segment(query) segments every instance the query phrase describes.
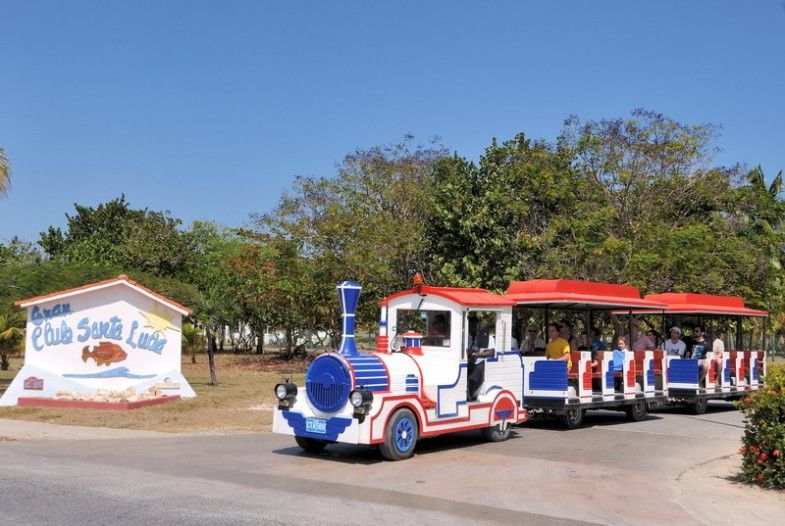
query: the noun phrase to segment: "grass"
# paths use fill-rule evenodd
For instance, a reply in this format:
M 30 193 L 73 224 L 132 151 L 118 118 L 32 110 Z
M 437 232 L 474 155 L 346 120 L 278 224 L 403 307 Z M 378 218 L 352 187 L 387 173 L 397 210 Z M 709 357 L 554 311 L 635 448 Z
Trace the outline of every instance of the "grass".
M 209 385 L 209 372 L 205 356 L 200 356 L 198 365 L 190 364 L 190 357 L 185 357 L 182 366 L 183 373 L 197 394 L 196 398 L 128 411 L 26 408 L 12 407 L 0 408 L 0 418 L 6 418 L 73 425 L 174 432 L 218 432 L 263 431 L 270 430 L 274 403 L 273 386 L 286 377 L 302 386 L 306 365 L 302 362 L 284 362 L 272 356 L 230 355 L 218 355 L 216 367 L 219 384 L 214 386 Z M 6 389 L 22 365 L 22 358 L 12 359 L 10 371 L 0 371 L 0 394 Z

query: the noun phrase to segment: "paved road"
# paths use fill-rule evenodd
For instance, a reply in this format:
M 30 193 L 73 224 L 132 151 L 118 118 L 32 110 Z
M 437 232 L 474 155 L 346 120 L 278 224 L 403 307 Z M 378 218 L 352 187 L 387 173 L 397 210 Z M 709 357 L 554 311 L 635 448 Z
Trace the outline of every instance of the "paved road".
M 0 523 L 25 524 L 255 524 L 449 524 L 698 524 L 677 481 L 686 468 L 736 451 L 742 431 L 741 414 L 721 403 L 700 417 L 670 411 L 657 413 L 644 422 L 628 423 L 621 414 L 610 412 L 590 414 L 583 429 L 562 432 L 555 424 L 537 423 L 517 428 L 513 438 L 503 443 L 484 443 L 476 432 L 422 441 L 414 458 L 404 462 L 383 462 L 375 450 L 334 445 L 318 457 L 301 453 L 290 438 L 267 433 L 214 436 L 180 436 L 101 439 L 0 441 L 0 487 L 3 491 Z M 710 523 L 723 524 L 722 516 Z

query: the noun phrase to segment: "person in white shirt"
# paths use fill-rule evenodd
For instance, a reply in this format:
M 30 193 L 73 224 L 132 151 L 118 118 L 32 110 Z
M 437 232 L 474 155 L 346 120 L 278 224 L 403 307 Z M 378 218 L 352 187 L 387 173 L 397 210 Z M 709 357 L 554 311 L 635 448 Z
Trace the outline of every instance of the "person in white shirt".
M 720 338 L 721 334 L 717 334 L 715 338 L 712 343 L 712 348 L 714 361 L 716 365 L 717 375 L 717 385 L 721 384 L 723 368 L 723 361 L 725 349 L 724 341 Z
M 534 355 L 536 351 L 544 352 L 546 345 L 545 341 L 539 337 L 539 332 L 536 326 L 530 324 L 526 329 L 526 336 L 522 341 L 519 349 L 520 355 Z
M 670 338 L 664 342 L 663 347 L 667 356 L 676 356 L 679 358 L 683 358 L 686 350 L 686 343 L 680 339 L 681 333 L 681 328 L 673 326 L 670 330 Z

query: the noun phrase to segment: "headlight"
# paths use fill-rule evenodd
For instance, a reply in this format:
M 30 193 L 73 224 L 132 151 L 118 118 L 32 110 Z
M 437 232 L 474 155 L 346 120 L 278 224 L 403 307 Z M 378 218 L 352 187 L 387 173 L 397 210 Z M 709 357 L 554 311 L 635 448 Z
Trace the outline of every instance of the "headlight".
M 294 384 L 290 383 L 283 383 L 281 384 L 277 384 L 275 388 L 275 394 L 278 399 L 282 401 L 288 398 L 292 398 L 296 397 L 297 393 L 297 388 Z
M 372 401 L 373 397 L 372 393 L 368 391 L 364 390 L 355 390 L 350 393 L 349 400 L 353 407 L 358 408 L 370 405 Z

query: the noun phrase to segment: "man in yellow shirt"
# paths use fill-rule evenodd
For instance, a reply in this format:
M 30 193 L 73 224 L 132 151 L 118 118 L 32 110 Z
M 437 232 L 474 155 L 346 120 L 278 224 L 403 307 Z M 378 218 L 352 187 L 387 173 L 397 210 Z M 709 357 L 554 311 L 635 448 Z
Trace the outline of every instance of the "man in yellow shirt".
M 570 353 L 570 345 L 568 341 L 559 336 L 559 325 L 555 323 L 548 324 L 547 330 L 549 341 L 546 347 L 546 351 L 545 355 L 547 359 L 556 360 L 562 360 L 567 361 L 567 370 L 569 371 L 572 365 Z

